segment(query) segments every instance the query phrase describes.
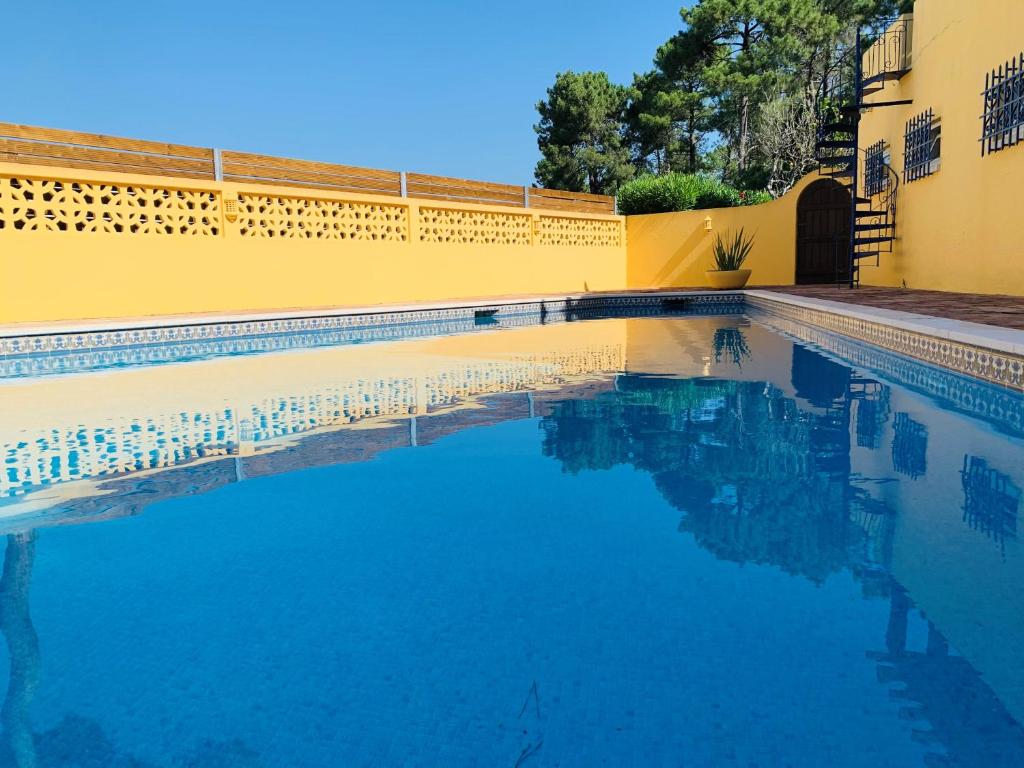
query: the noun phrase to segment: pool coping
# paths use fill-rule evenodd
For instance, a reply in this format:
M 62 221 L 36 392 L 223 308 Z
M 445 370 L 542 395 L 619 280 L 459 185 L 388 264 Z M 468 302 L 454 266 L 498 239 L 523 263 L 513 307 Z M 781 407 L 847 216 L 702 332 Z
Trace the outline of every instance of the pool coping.
M 759 310 L 800 321 L 807 325 L 829 331 L 990 383 L 1024 392 L 1024 331 L 1003 328 L 900 311 L 797 296 L 780 292 L 751 289 L 744 292 L 747 309 Z
M 1024 331 L 901 311 L 800 296 L 778 290 L 753 289 L 720 291 L 691 289 L 602 292 L 573 292 L 380 305 L 239 312 L 0 325 L 0 358 L 105 350 L 142 345 L 241 338 L 265 335 L 366 328 L 471 319 L 479 315 L 507 317 L 587 310 L 618 310 L 656 307 L 667 300 L 680 299 L 708 309 L 720 305 L 747 307 L 780 314 L 993 383 L 1024 391 Z
M 1024 330 L 1006 328 L 924 314 L 800 296 L 779 291 L 751 289 L 743 292 L 748 296 L 797 307 L 801 307 L 887 325 L 909 331 L 1015 355 L 1024 355 Z

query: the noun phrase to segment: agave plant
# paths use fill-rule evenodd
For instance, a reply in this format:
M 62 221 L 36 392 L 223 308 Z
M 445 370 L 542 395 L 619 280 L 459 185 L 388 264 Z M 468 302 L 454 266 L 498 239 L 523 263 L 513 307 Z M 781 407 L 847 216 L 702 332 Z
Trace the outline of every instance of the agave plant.
M 741 269 L 753 246 L 754 237 L 746 237 L 742 227 L 733 235 L 727 232 L 724 241 L 721 234 L 717 235 L 713 250 L 716 271 L 732 271 Z

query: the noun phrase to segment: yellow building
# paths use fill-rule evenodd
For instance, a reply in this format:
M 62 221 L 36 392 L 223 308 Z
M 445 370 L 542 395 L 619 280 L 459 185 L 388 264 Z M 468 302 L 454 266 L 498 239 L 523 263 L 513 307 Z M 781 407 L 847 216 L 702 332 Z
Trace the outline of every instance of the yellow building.
M 1024 171 L 1024 3 L 1001 0 L 919 0 L 912 12 L 878 33 L 874 42 L 868 32 L 858 68 L 855 55 L 839 63 L 841 73 L 824 82 L 820 102 L 832 106 L 822 112 L 817 153 L 821 166 L 786 195 L 765 206 L 627 217 L 629 287 L 706 286 L 703 272 L 711 266 L 712 231 L 743 226 L 758 237 L 750 262 L 752 284 L 849 283 L 983 293 L 1024 294 L 1024 247 L 1020 238 L 1021 187 Z M 853 273 L 848 263 L 851 225 L 856 242 Z M 857 197 L 856 214 L 851 216 L 851 195 Z
M 825 82 L 821 103 L 835 105 L 823 118 L 817 149 L 820 167 L 778 200 L 757 206 L 624 217 L 615 214 L 613 198 L 320 163 L 0 123 L 0 337 L 38 332 L 25 324 L 180 315 L 306 312 L 386 304 L 631 289 L 706 288 L 714 235 L 741 227 L 756 237 L 750 284 L 850 283 L 984 293 L 1024 294 L 1024 250 L 1019 233 L 1020 187 L 1024 172 L 1024 2 L 1001 0 L 925 0 L 840 65 L 851 78 Z
M 865 284 L 986 293 L 1024 294 L 1024 251 L 1020 231 L 1022 205 L 1020 191 L 1024 173 L 1024 3 L 1001 0 L 919 0 L 912 17 L 906 74 L 865 98 L 866 104 L 907 101 L 911 103 L 866 109 L 860 124 L 860 150 L 882 151 L 899 176 L 895 240 L 892 252 L 880 255 L 877 268 L 865 265 L 861 279 Z M 865 65 L 872 65 L 879 51 L 870 49 L 865 54 Z

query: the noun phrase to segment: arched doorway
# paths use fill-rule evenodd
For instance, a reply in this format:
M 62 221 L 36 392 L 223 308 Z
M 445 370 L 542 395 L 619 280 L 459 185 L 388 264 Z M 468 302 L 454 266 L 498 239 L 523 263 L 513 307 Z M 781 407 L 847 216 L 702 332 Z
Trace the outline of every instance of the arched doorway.
M 798 199 L 797 210 L 796 284 L 816 284 L 841 282 L 849 279 L 848 258 L 851 198 L 847 188 L 831 179 L 822 179 L 812 183 L 805 188 Z

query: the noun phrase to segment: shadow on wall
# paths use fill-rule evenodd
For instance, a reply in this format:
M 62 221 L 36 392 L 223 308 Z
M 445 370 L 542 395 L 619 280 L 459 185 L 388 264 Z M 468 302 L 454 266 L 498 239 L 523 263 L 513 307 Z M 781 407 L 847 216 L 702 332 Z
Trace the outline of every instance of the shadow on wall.
M 700 243 L 711 235 L 704 229 L 703 218 L 701 218 L 696 227 L 690 234 L 675 250 L 666 261 L 654 278 L 654 286 L 661 286 L 675 285 L 672 279 L 674 275 L 690 270 L 699 270 L 701 265 L 694 263 L 701 252 Z

